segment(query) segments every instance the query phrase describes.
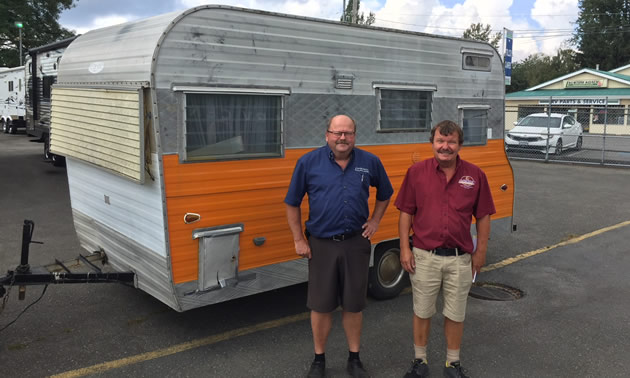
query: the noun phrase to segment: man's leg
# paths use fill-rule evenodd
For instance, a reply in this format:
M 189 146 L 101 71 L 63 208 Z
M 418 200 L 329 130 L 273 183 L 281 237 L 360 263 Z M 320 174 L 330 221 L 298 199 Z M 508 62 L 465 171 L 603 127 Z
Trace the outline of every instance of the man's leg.
M 314 311 L 311 311 L 311 323 L 313 335 L 314 348 L 315 354 L 321 354 L 325 353 L 326 343 L 331 329 L 332 323 L 332 313 L 322 313 Z
M 413 331 L 414 345 L 424 347 L 426 347 L 428 343 L 428 338 L 430 330 L 431 318 L 426 318 L 428 319 L 421 318 L 414 314 L 413 319 Z
M 459 350 L 460 348 L 463 334 L 464 324 L 463 322 L 456 322 L 446 317 L 444 319 L 444 328 L 445 336 L 447 344 L 447 348 L 453 350 Z
M 348 344 L 348 348 L 350 352 L 359 352 L 360 348 L 360 344 L 362 324 L 362 312 L 352 312 L 342 311 L 342 321 Z

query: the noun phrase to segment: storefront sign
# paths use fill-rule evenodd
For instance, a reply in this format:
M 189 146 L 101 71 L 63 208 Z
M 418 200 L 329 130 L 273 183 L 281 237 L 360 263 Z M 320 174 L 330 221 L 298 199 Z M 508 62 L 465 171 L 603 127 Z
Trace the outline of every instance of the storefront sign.
M 608 83 L 608 79 L 588 79 L 584 80 L 563 80 L 564 89 L 565 88 L 569 89 L 574 88 L 606 88 Z
M 558 99 L 554 98 L 551 103 L 554 105 L 602 105 L 602 106 L 606 105 L 606 98 L 576 98 Z M 620 100 L 615 98 L 614 100 L 608 99 L 608 105 L 618 105 Z M 550 100 L 540 100 L 538 104 L 548 104 Z

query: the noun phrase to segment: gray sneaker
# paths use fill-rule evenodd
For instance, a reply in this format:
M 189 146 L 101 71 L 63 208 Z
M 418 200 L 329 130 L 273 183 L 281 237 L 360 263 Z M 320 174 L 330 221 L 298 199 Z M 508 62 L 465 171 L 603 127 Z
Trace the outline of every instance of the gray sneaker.
M 404 376 L 404 378 L 425 378 L 429 376 L 429 370 L 428 365 L 426 361 L 422 359 L 414 359 L 412 365 L 409 369 Z
M 447 362 L 445 367 L 444 368 L 444 377 L 449 378 L 468 378 L 470 377 L 465 374 L 465 371 L 461 366 L 459 361 L 458 361 L 450 363 Z

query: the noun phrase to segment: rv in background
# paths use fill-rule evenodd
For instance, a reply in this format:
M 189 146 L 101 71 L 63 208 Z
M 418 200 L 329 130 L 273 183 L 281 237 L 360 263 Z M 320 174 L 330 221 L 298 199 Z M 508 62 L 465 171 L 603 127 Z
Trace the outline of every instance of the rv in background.
M 9 133 L 14 134 L 18 128 L 26 128 L 25 113 L 25 77 L 24 66 L 10 68 L 0 68 L 0 127 L 4 133 Z
M 65 156 L 74 224 L 80 244 L 89 251 L 102 251 L 116 270 L 135 272 L 135 285 L 180 312 L 306 281 L 309 263 L 295 254 L 292 235 L 286 221 L 284 199 L 297 158 L 324 144 L 327 119 L 342 112 L 357 119 L 357 146 L 380 157 L 396 191 L 412 163 L 434 156 L 429 142 L 431 125 L 446 118 L 461 123 L 466 139 L 460 155 L 485 170 L 498 212 L 493 217 L 492 233 L 511 230 L 515 181 L 504 149 L 504 63 L 494 47 L 484 42 L 329 21 L 225 6 L 205 5 L 188 10 L 90 31 L 76 39 L 63 54 L 57 83 L 52 92 L 51 152 Z M 396 296 L 406 284 L 406 275 L 399 262 L 398 211 L 390 204 L 373 239 L 369 291 L 376 298 Z M 370 198 L 370 207 L 374 207 L 374 192 Z
M 56 81 L 62 55 L 67 47 L 76 37 L 66 39 L 29 50 L 25 65 L 25 77 L 28 88 L 26 92 L 26 106 L 27 134 L 37 137 L 44 142 L 44 157 L 57 165 L 63 165 L 63 157 L 56 155 L 50 153 L 50 123 L 51 101 L 51 90 L 52 86 Z

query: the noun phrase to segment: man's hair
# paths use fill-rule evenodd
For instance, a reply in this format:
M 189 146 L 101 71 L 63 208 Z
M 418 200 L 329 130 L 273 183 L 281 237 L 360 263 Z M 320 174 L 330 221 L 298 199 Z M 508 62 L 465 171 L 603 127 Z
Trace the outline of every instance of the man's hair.
M 463 131 L 460 126 L 456 123 L 452 121 L 448 120 L 443 120 L 437 124 L 432 128 L 430 138 L 430 142 L 433 143 L 435 134 L 438 129 L 441 135 L 447 136 L 453 133 L 458 133 L 458 141 L 461 146 L 464 142 L 464 138 Z
M 327 130 L 330 130 L 330 126 L 332 121 L 335 117 L 340 116 L 342 115 L 347 117 L 351 120 L 354 127 L 354 131 L 356 132 L 356 123 L 354 119 L 350 116 L 346 114 L 338 114 L 331 117 L 330 118 L 327 123 Z

